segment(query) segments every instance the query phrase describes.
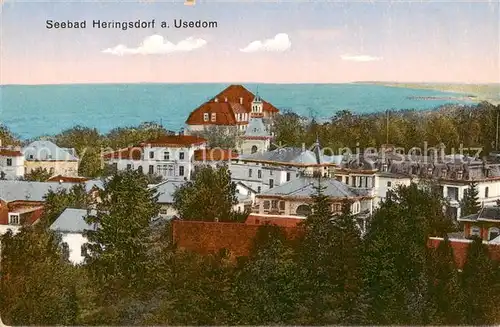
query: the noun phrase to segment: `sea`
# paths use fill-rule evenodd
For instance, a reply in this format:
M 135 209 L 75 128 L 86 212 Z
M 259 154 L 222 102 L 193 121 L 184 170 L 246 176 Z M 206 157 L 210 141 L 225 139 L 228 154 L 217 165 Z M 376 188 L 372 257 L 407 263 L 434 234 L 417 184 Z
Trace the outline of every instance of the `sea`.
M 102 133 L 106 133 L 115 128 L 120 127 L 136 126 L 143 122 L 156 122 L 173 131 L 179 131 L 184 125 L 189 113 L 224 89 L 230 84 L 79 84 L 57 85 L 0 85 L 0 124 L 4 125 L 20 138 L 26 140 L 46 135 L 53 135 L 77 125 L 96 128 Z M 411 89 L 369 84 L 353 83 L 351 84 L 244 84 L 245 87 L 254 93 L 258 92 L 261 97 L 281 110 L 290 110 L 303 116 L 320 120 L 327 120 L 341 110 L 349 110 L 355 113 L 370 113 L 404 109 L 425 110 L 448 104 L 466 104 L 471 103 L 455 93 L 449 93 L 430 90 Z

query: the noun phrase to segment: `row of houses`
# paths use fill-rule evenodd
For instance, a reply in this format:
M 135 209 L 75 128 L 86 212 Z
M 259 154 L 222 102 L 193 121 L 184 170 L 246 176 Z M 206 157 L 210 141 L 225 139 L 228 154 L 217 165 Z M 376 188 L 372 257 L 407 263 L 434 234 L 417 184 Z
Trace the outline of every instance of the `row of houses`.
M 163 182 L 149 186 L 157 190 L 161 207 L 158 219 L 168 220 L 179 215 L 173 207 L 173 192 L 196 174 L 198 168 L 208 165 L 215 167 L 222 164 L 227 165 L 237 189 L 237 203 L 233 209 L 251 211 L 246 224 L 256 225 L 268 222 L 294 227 L 311 212 L 312 195 L 316 193 L 320 183 L 334 213 L 339 213 L 346 200 L 350 202 L 351 210 L 362 233 L 366 230 L 367 221 L 377 207 L 395 187 L 425 180 L 432 181 L 441 188 L 442 195 L 448 200 L 447 211 L 464 224 L 463 238 L 478 235 L 491 242 L 497 240 L 500 223 L 500 212 L 490 211 L 500 198 L 500 164 L 463 156 L 451 156 L 435 153 L 417 156 L 403 155 L 386 146 L 380 152 L 361 155 L 326 155 L 318 140 L 309 147 L 278 147 L 271 150 L 272 134 L 270 130 L 273 118 L 279 111 L 271 104 L 239 85 L 232 85 L 193 111 L 187 119 L 187 133 L 164 136 L 154 140 L 147 140 L 134 146 L 103 154 L 104 161 L 117 170 L 136 170 L 148 175 L 160 176 Z M 77 177 L 78 159 L 72 149 L 62 149 L 47 141 L 37 141 L 21 151 L 4 148 L 0 154 L 0 170 L 13 175 L 29 172 L 36 167 L 44 168 L 56 175 L 47 183 L 12 181 L 0 181 L 0 225 L 16 227 L 24 223 L 35 224 L 43 209 L 43 195 L 51 189 L 67 188 L 82 182 L 89 193 L 102 186 L 102 182 Z M 84 221 L 87 210 L 68 208 L 50 228 L 64 234 L 63 240 L 71 249 L 70 259 L 80 263 L 84 255 L 77 249 L 84 243 L 83 230 L 90 228 Z M 243 142 L 235 149 L 210 148 L 207 140 L 200 135 L 206 128 L 232 128 L 238 132 Z M 466 190 L 472 182 L 477 183 L 479 198 L 484 210 L 476 216 L 462 217 L 460 205 Z

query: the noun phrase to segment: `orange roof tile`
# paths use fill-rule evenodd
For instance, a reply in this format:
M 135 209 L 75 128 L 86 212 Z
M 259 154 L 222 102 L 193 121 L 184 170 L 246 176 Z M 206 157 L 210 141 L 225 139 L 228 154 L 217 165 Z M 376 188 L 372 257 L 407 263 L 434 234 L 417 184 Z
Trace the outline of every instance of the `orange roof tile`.
M 186 121 L 186 124 L 191 125 L 231 125 L 242 124 L 241 122 L 237 122 L 235 118 L 235 114 L 242 113 L 251 113 L 251 103 L 254 99 L 255 95 L 241 85 L 231 85 L 224 90 L 207 102 L 206 102 L 192 112 L 191 113 Z M 278 109 L 266 101 L 262 100 L 263 104 L 263 110 L 266 112 L 270 112 L 275 113 L 280 111 Z M 215 122 L 212 121 L 211 113 L 216 113 L 216 118 Z M 208 121 L 205 121 L 204 116 L 205 112 L 209 114 Z M 243 122 L 245 125 L 247 122 Z
M 192 112 L 191 113 L 186 121 L 186 124 L 191 125 L 236 125 L 236 120 L 231 107 L 230 103 L 212 102 L 206 102 Z M 216 121 L 212 121 L 212 113 L 216 113 L 215 120 Z M 208 113 L 208 120 L 205 120 L 204 114 Z
M 24 155 L 20 152 L 20 151 L 8 149 L 2 149 L 4 148 L 0 149 L 0 156 L 15 157 L 20 157 Z
M 224 149 L 220 149 L 216 148 L 214 149 L 205 149 L 195 150 L 194 153 L 194 160 L 197 161 L 227 161 L 233 159 L 238 158 L 238 154 L 236 152 Z
M 251 112 L 251 103 L 256 96 L 251 92 L 241 85 L 230 85 L 225 89 L 215 96 L 212 100 L 217 98 L 219 102 L 227 102 L 231 102 L 235 103 L 242 104 L 248 112 Z M 263 110 L 269 112 L 279 112 L 279 110 L 271 104 L 263 100 Z M 242 97 L 242 103 L 240 102 Z

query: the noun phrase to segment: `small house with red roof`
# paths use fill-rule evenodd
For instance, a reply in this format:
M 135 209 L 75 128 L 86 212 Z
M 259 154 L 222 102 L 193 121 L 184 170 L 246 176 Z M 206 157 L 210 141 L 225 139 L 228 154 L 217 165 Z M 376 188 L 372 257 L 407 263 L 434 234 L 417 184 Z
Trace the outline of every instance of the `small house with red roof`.
M 142 143 L 134 147 L 130 147 L 107 153 L 103 156 L 105 161 L 114 166 L 116 170 L 138 170 L 145 174 L 161 176 L 164 179 L 189 179 L 193 171 L 194 167 L 193 163 L 195 155 L 195 151 L 205 149 L 207 144 L 206 139 L 197 136 L 180 134 L 178 135 L 168 135 Z
M 186 122 L 189 132 L 199 132 L 210 126 L 227 127 L 236 127 L 238 131 L 242 132 L 246 131 L 251 118 L 258 118 L 271 119 L 280 111 L 268 102 L 262 99 L 259 95 L 255 95 L 242 85 L 230 85 L 220 93 L 191 112 Z

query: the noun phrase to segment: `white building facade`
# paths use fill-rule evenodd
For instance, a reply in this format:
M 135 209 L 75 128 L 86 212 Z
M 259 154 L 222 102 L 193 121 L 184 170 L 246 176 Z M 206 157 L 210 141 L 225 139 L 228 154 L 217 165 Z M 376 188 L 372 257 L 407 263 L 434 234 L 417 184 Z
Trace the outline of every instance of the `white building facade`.
M 24 157 L 22 152 L 16 150 L 6 149 L 0 148 L 0 179 L 11 179 L 9 180 L 19 179 L 24 177 L 25 168 Z

